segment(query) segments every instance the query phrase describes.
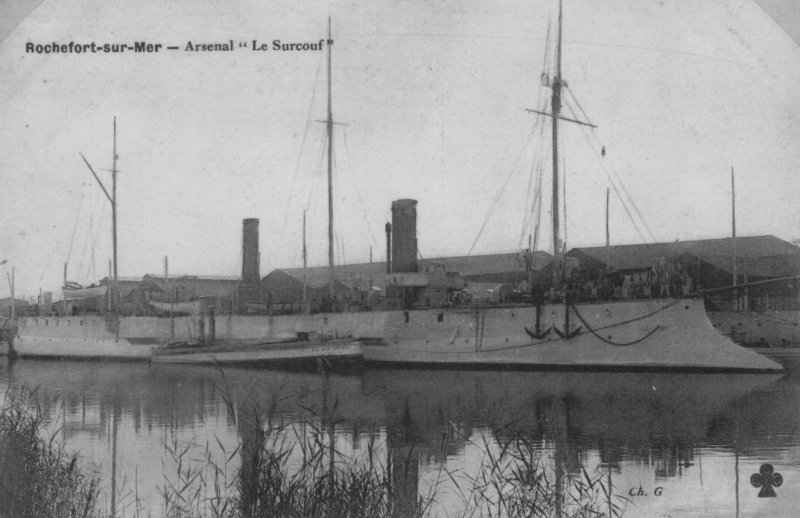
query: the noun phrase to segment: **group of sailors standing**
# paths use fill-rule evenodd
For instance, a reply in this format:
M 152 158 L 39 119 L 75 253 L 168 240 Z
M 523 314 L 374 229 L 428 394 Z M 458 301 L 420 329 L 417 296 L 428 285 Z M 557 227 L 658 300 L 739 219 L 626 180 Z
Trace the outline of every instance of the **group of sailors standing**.
M 660 258 L 654 261 L 652 268 L 622 273 L 612 268 L 608 270 L 592 275 L 578 268 L 573 268 L 566 277 L 566 288 L 570 299 L 576 302 L 611 300 L 631 300 L 661 298 L 673 298 L 687 296 L 696 291 L 693 280 L 686 271 L 677 265 Z

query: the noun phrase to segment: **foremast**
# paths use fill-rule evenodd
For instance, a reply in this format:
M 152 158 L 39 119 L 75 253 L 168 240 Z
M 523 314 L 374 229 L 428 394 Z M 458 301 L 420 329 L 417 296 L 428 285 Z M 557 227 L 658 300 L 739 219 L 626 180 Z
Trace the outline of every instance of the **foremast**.
M 328 21 L 328 35 L 327 74 L 327 118 L 326 123 L 328 144 L 327 142 L 327 165 L 328 187 L 328 255 L 329 281 L 329 293 L 332 307 L 336 295 L 334 265 L 333 194 L 332 174 L 333 154 L 333 129 L 332 100 L 331 57 L 332 38 L 331 37 L 331 20 L 329 16 Z
M 529 112 L 551 117 L 552 121 L 552 232 L 554 264 L 553 281 L 554 292 L 559 291 L 563 284 L 565 271 L 563 243 L 561 239 L 560 220 L 561 203 L 559 199 L 559 155 L 558 148 L 559 120 L 575 123 L 593 128 L 597 128 L 594 124 L 573 118 L 563 117 L 561 114 L 563 89 L 566 85 L 562 78 L 561 64 L 562 60 L 562 1 L 559 0 L 558 22 L 555 75 L 548 83 L 552 90 L 551 99 L 551 108 L 550 112 L 533 109 L 527 109 Z
M 561 239 L 560 216 L 561 204 L 566 200 L 559 200 L 559 153 L 558 148 L 559 120 L 567 121 L 594 128 L 597 127 L 589 122 L 561 116 L 562 92 L 566 84 L 562 78 L 562 42 L 563 8 L 562 0 L 559 0 L 555 73 L 548 85 L 552 88 L 550 113 L 529 108 L 527 111 L 552 118 L 552 215 L 553 271 L 551 297 L 552 302 L 562 298 L 565 306 L 564 332 L 553 329 L 563 338 L 572 338 L 579 330 L 571 331 L 569 320 L 569 307 L 571 302 L 566 287 L 566 276 L 565 253 L 564 245 Z M 537 332 L 531 336 L 539 339 L 538 323 Z
M 561 91 L 562 87 L 561 72 L 562 21 L 562 2 L 559 0 L 558 28 L 557 33 L 556 66 L 555 76 L 552 81 L 551 108 L 552 130 L 552 215 L 553 263 L 556 267 L 553 273 L 553 288 L 558 289 L 561 280 L 559 272 L 563 270 L 560 233 L 559 174 L 558 163 L 559 159 L 558 148 L 558 125 L 561 109 Z
M 118 170 L 117 169 L 117 161 L 118 157 L 116 147 L 116 117 L 113 118 L 113 148 L 112 167 L 111 171 L 112 175 L 112 185 L 110 194 L 98 176 L 82 153 L 79 153 L 85 163 L 103 191 L 110 203 L 112 208 L 112 230 L 113 252 L 113 274 L 111 299 L 112 303 L 112 311 L 114 319 L 114 325 L 115 339 L 119 340 L 119 303 L 118 280 L 117 226 L 117 205 L 116 194 L 117 188 L 116 184 Z M 65 266 L 65 285 L 66 283 L 66 264 Z

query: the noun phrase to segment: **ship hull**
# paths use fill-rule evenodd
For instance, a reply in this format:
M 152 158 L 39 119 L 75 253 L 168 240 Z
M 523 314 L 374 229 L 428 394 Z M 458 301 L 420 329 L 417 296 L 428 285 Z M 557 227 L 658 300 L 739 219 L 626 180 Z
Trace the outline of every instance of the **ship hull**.
M 20 357 L 59 358 L 71 358 L 97 360 L 119 360 L 148 361 L 157 343 L 148 322 L 155 319 L 140 316 L 141 322 L 136 322 L 138 330 L 121 325 L 119 334 L 114 333 L 113 320 L 97 316 L 69 316 L 67 317 L 27 317 L 19 319 L 17 335 L 13 343 L 14 353 Z
M 705 313 L 702 300 L 688 299 L 654 299 L 645 301 L 576 304 L 568 307 L 563 304 L 545 304 L 538 308 L 527 305 L 303 315 L 259 316 L 225 316 L 183 317 L 171 319 L 148 317 L 124 317 L 120 319 L 120 339 L 128 343 L 121 352 L 114 349 L 116 342 L 106 326 L 65 324 L 79 317 L 64 317 L 54 326 L 22 321 L 15 347 L 19 356 L 67 356 L 84 357 L 98 355 L 114 357 L 118 354 L 143 353 L 146 347 L 178 340 L 192 340 L 213 328 L 215 339 L 222 341 L 250 340 L 275 341 L 294 335 L 308 334 L 357 339 L 362 342 L 365 362 L 414 365 L 505 366 L 516 368 L 535 368 L 637 370 L 781 371 L 780 365 L 733 343 L 714 329 Z M 84 348 L 93 338 L 107 343 L 104 350 Z M 568 314 L 569 328 L 565 326 Z
M 774 362 L 741 347 L 717 333 L 705 315 L 702 301 L 685 299 L 586 304 L 572 306 L 568 309 L 563 305 L 544 305 L 540 310 L 539 334 L 535 330 L 536 309 L 528 307 L 495 308 L 445 315 L 440 323 L 437 312 L 422 314 L 412 311 L 408 321 L 393 324 L 394 334 L 389 336 L 386 345 L 367 345 L 364 349 L 365 361 L 390 364 L 408 364 L 488 366 L 507 366 L 517 368 L 536 368 L 614 370 L 750 371 L 778 371 L 782 368 Z M 564 326 L 567 310 L 569 314 L 571 338 L 566 335 Z M 530 335 L 541 334 L 549 328 L 547 336 L 536 338 Z

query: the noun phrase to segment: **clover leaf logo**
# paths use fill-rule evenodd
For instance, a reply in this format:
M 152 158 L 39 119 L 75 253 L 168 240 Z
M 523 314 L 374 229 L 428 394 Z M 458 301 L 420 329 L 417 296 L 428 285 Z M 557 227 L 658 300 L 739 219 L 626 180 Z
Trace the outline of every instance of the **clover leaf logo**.
M 773 487 L 781 487 L 783 480 L 781 473 L 774 472 L 772 464 L 766 463 L 761 465 L 759 472 L 751 475 L 750 480 L 752 486 L 757 488 L 762 487 L 757 497 L 777 497 Z

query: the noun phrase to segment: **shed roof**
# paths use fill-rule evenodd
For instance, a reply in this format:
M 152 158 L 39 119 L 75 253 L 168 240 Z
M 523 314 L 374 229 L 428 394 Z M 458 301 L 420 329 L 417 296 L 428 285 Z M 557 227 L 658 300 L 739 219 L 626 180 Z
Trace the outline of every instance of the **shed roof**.
M 202 275 L 177 275 L 169 277 L 169 285 L 174 286 L 180 286 L 191 287 L 196 297 L 228 297 L 238 286 L 240 281 L 238 277 L 234 276 Z M 135 290 L 155 292 L 163 291 L 164 277 L 152 274 L 147 274 L 142 277 L 119 277 L 119 290 L 122 297 Z M 112 279 L 105 277 L 100 281 L 100 285 L 110 284 Z
M 630 270 L 648 268 L 658 257 L 673 258 L 688 255 L 695 257 L 727 272 L 733 272 L 734 257 L 736 257 L 737 272 L 755 277 L 780 277 L 800 274 L 800 248 L 771 235 L 724 238 L 649 244 L 621 245 L 606 247 L 580 247 L 572 249 L 568 254 L 573 256 L 583 254 L 619 270 Z

